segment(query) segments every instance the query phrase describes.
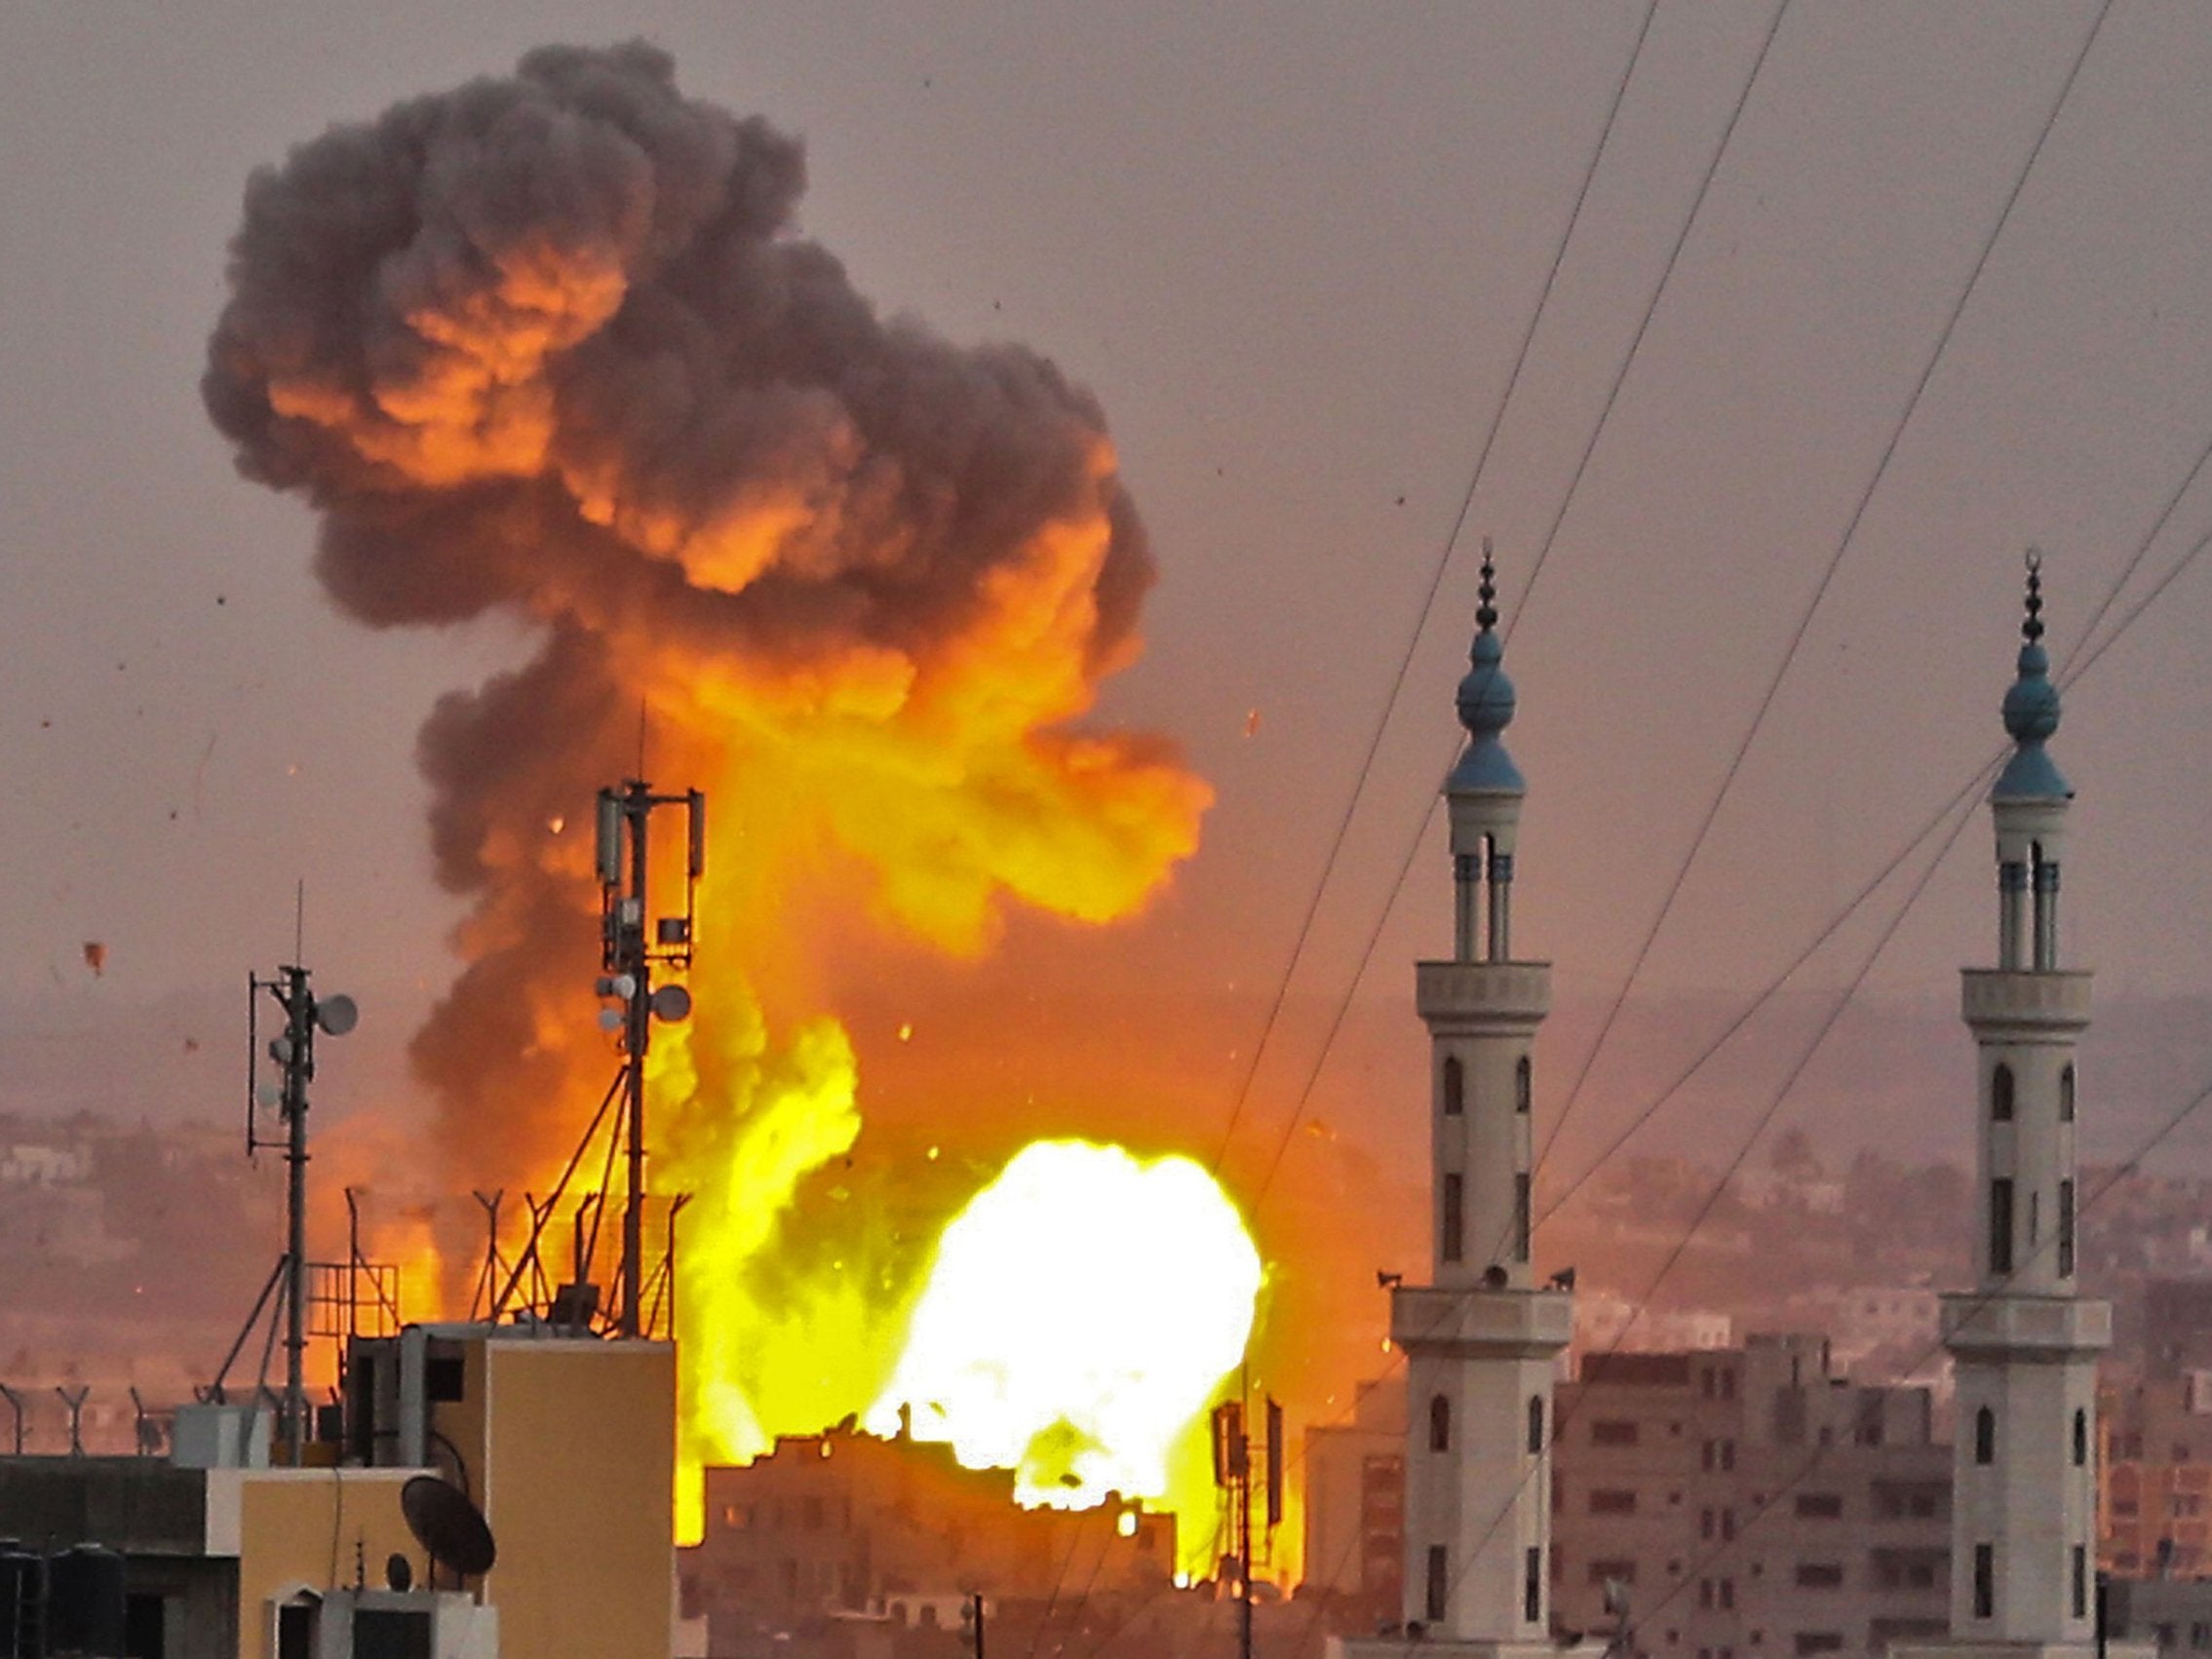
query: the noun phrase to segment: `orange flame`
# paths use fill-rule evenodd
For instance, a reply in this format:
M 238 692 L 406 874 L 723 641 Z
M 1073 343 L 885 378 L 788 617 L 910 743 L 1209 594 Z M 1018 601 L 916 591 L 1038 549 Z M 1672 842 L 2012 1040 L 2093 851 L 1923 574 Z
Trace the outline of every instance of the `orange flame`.
M 824 996 L 824 927 L 971 956 L 992 945 L 1012 906 L 1097 925 L 1135 913 L 1192 851 L 1210 791 L 1157 736 L 1084 728 L 1104 677 L 1131 662 L 1150 557 L 1094 400 L 1020 346 L 955 347 L 910 321 L 882 322 L 829 254 L 790 231 L 804 166 L 792 139 L 679 95 L 667 57 L 636 45 L 531 53 L 511 79 L 478 81 L 308 142 L 251 184 L 204 392 L 250 477 L 307 494 L 326 517 L 317 568 L 338 603 L 371 624 L 450 622 L 497 608 L 533 626 L 542 648 L 526 667 L 441 704 L 421 736 L 440 878 L 474 903 L 456 940 L 468 967 L 413 1046 L 455 1175 L 536 1177 L 561 1161 L 617 1061 L 590 993 L 598 896 L 586 838 L 562 831 L 596 789 L 631 771 L 641 704 L 661 783 L 704 788 L 715 803 L 690 1025 L 658 1029 L 650 1064 L 656 1190 L 688 1189 L 679 1298 L 685 1471 L 870 1408 L 898 1368 L 919 1254 L 886 1219 L 897 1186 L 859 1194 L 860 1080 L 852 1046 Z M 1249 1306 L 1250 1248 L 1240 1230 L 1191 1268 Z

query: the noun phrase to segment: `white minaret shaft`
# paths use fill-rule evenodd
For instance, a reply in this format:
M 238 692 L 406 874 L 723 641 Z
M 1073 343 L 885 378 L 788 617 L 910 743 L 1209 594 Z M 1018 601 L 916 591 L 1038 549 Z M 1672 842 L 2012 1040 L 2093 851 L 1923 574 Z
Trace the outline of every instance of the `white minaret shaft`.
M 2094 1641 L 2096 1354 L 2110 1343 L 2110 1304 L 2077 1294 L 2076 1040 L 2089 1020 L 2090 975 L 2061 968 L 2057 907 L 2066 820 L 2073 793 L 2043 747 L 2059 724 L 2060 701 L 2042 645 L 2038 563 L 2031 554 L 2024 642 L 2002 715 L 2017 748 L 1992 791 L 1999 896 L 1998 967 L 1963 971 L 1962 1014 L 1978 1045 L 1976 1291 L 1945 1298 L 1943 1330 L 1957 1368 L 1957 1443 L 1954 1503 L 1951 1627 L 1955 1643 L 2086 1647 Z
M 1417 963 L 1416 1003 L 1432 1047 L 1432 1283 L 1393 1291 L 1392 1336 L 1407 1354 L 1410 1410 L 1406 1464 L 1404 1618 L 1435 1652 L 1483 1651 L 1545 1642 L 1550 1609 L 1550 1441 L 1554 1363 L 1572 1331 L 1568 1292 L 1533 1287 L 1530 1249 L 1533 1140 L 1531 1045 L 1549 1003 L 1549 964 L 1515 959 L 1510 936 L 1515 836 L 1525 786 L 1498 737 L 1514 714 L 1514 691 L 1501 667 L 1492 568 L 1486 548 L 1478 630 L 1456 705 L 1471 741 L 1446 783 L 1455 874 L 1455 945 L 1452 959 Z

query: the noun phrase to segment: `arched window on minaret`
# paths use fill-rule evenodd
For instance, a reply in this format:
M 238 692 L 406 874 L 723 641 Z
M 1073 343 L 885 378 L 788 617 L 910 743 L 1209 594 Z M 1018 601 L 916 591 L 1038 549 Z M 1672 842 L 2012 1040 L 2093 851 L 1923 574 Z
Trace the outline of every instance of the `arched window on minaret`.
M 1994 1462 L 1996 1446 L 1996 1420 L 1994 1411 L 1988 1406 L 1977 1408 L 1974 1423 L 1974 1441 L 1975 1460 L 1978 1465 L 1989 1465 Z
M 2076 1118 L 2076 1080 L 2075 1064 L 2068 1062 L 2062 1070 L 2059 1083 L 2059 1116 L 2061 1122 L 2073 1122 Z
M 1529 1398 L 1527 1419 L 1527 1448 L 1531 1454 L 1540 1454 L 1545 1448 L 1545 1407 L 1542 1395 L 1533 1395 Z
M 1457 1056 L 1449 1056 L 1444 1060 L 1442 1067 L 1442 1110 L 1445 1115 L 1457 1116 L 1464 1114 L 1464 1067 Z
M 2073 1420 L 2072 1459 L 2075 1467 L 2086 1467 L 2088 1458 L 2088 1420 L 2085 1408 L 2076 1408 Z
M 1447 1396 L 1439 1394 L 1432 1397 L 1429 1406 L 1429 1447 L 1432 1451 L 1447 1451 L 1451 1449 L 1451 1403 Z
M 1530 1057 L 1524 1056 L 1519 1059 L 1516 1068 L 1516 1112 L 1526 1115 L 1531 1112 L 1533 1100 L 1533 1071 Z
M 2009 1064 L 1999 1062 L 1994 1069 L 1991 1082 L 1991 1117 L 1994 1122 L 2012 1122 L 2015 1115 L 2015 1079 Z

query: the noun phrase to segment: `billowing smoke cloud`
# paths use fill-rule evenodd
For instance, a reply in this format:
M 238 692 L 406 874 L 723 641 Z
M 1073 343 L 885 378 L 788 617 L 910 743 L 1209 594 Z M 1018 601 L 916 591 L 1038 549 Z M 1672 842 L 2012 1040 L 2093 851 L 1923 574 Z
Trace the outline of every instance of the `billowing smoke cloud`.
M 573 1139 L 611 1064 L 590 991 L 598 945 L 586 819 L 592 791 L 634 771 L 641 704 L 648 712 L 657 783 L 709 789 L 715 805 L 699 1022 L 667 1053 L 656 1085 L 682 1101 L 677 1163 L 707 1199 L 685 1217 L 748 1260 L 774 1247 L 757 1210 L 856 1135 L 850 1048 L 810 997 L 806 918 L 833 904 L 959 952 L 987 946 L 1008 899 L 1092 922 L 1129 913 L 1192 848 L 1208 792 L 1159 738 L 1075 729 L 1103 675 L 1129 662 L 1152 562 L 1094 399 L 1027 348 L 953 346 L 915 322 L 880 318 L 830 253 L 792 230 L 805 171 L 795 139 L 679 95 L 667 56 L 640 45 L 532 52 L 514 74 L 396 105 L 370 124 L 336 127 L 252 178 L 203 389 L 249 478 L 306 497 L 322 514 L 316 570 L 342 609 L 374 627 L 447 624 L 494 610 L 533 620 L 543 645 L 523 670 L 440 704 L 419 738 L 440 879 L 474 902 L 459 941 L 467 967 L 413 1047 L 458 1175 L 536 1175 Z M 780 1168 L 781 1191 L 737 1192 L 721 1165 Z M 755 1211 L 717 1233 L 715 1201 Z

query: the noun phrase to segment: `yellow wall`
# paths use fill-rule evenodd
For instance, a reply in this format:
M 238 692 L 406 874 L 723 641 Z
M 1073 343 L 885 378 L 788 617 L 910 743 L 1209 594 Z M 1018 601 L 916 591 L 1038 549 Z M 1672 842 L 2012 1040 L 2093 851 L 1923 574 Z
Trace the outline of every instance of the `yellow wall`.
M 484 1453 L 470 1459 L 498 1547 L 498 1563 L 485 1581 L 485 1598 L 499 1608 L 502 1651 L 519 1659 L 664 1659 L 669 1650 L 673 1564 L 672 1515 L 676 1431 L 674 1349 L 662 1343 L 506 1338 L 488 1343 L 483 1395 Z
M 381 1588 L 387 1557 L 396 1551 L 409 1556 L 419 1579 L 425 1565 L 401 1514 L 399 1494 L 407 1478 L 418 1471 L 392 1469 L 211 1471 L 210 1482 L 235 1482 L 239 1573 L 239 1659 L 264 1659 L 275 1652 L 272 1599 L 283 1599 L 303 1585 L 316 1590 L 355 1583 L 357 1543 L 368 1585 Z

